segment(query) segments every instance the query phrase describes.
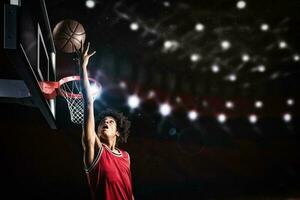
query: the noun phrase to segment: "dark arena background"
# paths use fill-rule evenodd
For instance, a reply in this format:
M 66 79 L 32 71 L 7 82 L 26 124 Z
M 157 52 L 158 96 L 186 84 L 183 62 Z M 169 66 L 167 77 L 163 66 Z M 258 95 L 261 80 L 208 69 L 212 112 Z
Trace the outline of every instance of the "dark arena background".
M 223 199 L 238 200 L 293 200 L 300 199 L 300 134 L 299 130 L 300 52 L 300 0 L 294 0 L 205 0 L 118 0 L 45 0 L 51 31 L 60 20 L 71 19 L 80 22 L 86 30 L 86 42 L 91 42 L 90 49 L 98 52 L 90 59 L 89 68 L 90 77 L 95 78 L 102 86 L 101 95 L 95 99 L 95 113 L 99 112 L 105 108 L 112 108 L 123 112 L 132 122 L 130 137 L 127 143 L 120 146 L 128 151 L 131 157 L 131 165 L 134 195 L 137 200 L 157 200 L 164 199 L 179 200 L 192 199 L 215 200 Z M 63 97 L 58 96 L 56 100 L 56 129 L 51 129 L 40 111 L 35 107 L 1 99 L 0 108 L 1 112 L 0 125 L 1 199 L 89 199 L 90 196 L 82 161 L 81 126 L 72 124 L 67 104 Z M 56 50 L 56 80 L 77 73 L 74 54 Z M 7 68 L 12 65 L 1 52 L 1 79 L 15 79 L 15 70 Z

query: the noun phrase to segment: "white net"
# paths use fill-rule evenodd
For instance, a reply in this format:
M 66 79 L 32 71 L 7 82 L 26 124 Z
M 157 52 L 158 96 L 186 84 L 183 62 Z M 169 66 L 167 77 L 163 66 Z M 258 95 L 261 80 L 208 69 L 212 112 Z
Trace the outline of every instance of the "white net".
M 67 81 L 60 85 L 59 89 L 61 94 L 67 102 L 70 114 L 70 117 L 72 122 L 77 124 L 81 124 L 83 123 L 84 115 L 84 100 L 81 92 L 79 76 L 74 76 L 72 77 L 66 77 Z M 98 96 L 101 90 L 101 85 L 97 83 L 96 79 L 89 78 L 91 89 L 92 97 L 93 95 L 93 100 L 95 100 L 97 96 Z
M 82 124 L 83 122 L 84 113 L 83 100 L 81 93 L 80 85 L 80 81 L 78 80 L 74 80 L 61 85 L 60 90 L 62 92 L 60 92 L 67 102 L 70 114 L 71 121 L 74 123 L 78 124 Z M 74 94 L 78 96 L 75 98 L 71 96 L 67 95 L 68 94 Z
M 66 101 L 67 99 L 68 106 L 70 113 L 70 117 L 72 122 L 78 124 L 82 124 L 83 122 L 84 113 L 83 102 L 83 98 L 73 98 L 65 97 Z

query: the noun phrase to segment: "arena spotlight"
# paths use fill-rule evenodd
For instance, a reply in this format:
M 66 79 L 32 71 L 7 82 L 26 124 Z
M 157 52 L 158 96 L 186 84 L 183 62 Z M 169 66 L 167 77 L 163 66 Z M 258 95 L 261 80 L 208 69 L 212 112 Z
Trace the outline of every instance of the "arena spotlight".
M 167 49 L 171 48 L 172 44 L 172 43 L 173 42 L 168 40 L 164 42 L 164 48 Z
M 204 29 L 204 25 L 200 23 L 197 23 L 195 26 L 195 30 L 199 32 L 203 31 Z
M 234 108 L 234 103 L 231 101 L 227 101 L 225 104 L 226 108 L 230 109 Z
M 279 48 L 283 49 L 287 47 L 287 43 L 284 41 L 280 41 L 279 44 Z
M 191 121 L 195 121 L 198 117 L 198 115 L 197 111 L 193 110 L 192 110 L 188 112 L 188 117 Z
M 250 59 L 250 58 L 248 54 L 244 54 L 242 55 L 242 59 L 244 62 L 248 62 Z
M 167 51 L 174 51 L 179 47 L 179 43 L 177 41 L 173 40 L 166 40 L 164 43 L 164 50 Z
M 223 50 L 226 50 L 230 48 L 231 47 L 231 43 L 229 41 L 225 40 L 221 42 L 221 46 Z
M 137 108 L 139 106 L 140 102 L 140 100 L 138 96 L 136 95 L 131 95 L 130 97 L 129 95 L 127 102 L 130 108 L 133 109 Z
M 225 123 L 226 121 L 226 115 L 222 113 L 218 115 L 217 118 L 220 123 Z
M 238 9 L 244 9 L 246 6 L 246 2 L 242 0 L 238 1 L 236 5 Z
M 288 106 L 293 106 L 294 104 L 294 100 L 290 98 L 290 100 L 289 98 L 286 102 Z
M 135 22 L 134 22 L 130 24 L 130 29 L 133 31 L 137 31 L 139 29 L 139 25 Z
M 258 71 L 261 72 L 265 72 L 266 69 L 264 65 L 259 65 L 257 68 Z
M 255 103 L 255 107 L 258 108 L 262 108 L 263 106 L 263 102 L 261 101 L 256 101 Z
M 282 117 L 284 121 L 288 123 L 289 122 L 292 120 L 292 115 L 289 113 L 285 113 L 285 115 L 284 113 Z
M 300 59 L 299 55 L 295 54 L 293 57 L 294 61 L 296 61 L 296 62 L 300 60 Z
M 251 114 L 251 116 L 250 114 L 248 118 L 250 123 L 255 124 L 257 121 L 257 116 L 255 114 Z
M 211 69 L 213 73 L 218 73 L 220 69 L 218 65 L 215 64 L 211 66 Z
M 90 9 L 95 7 L 95 1 L 93 0 L 86 0 L 85 4 L 87 8 L 91 8 Z
M 262 31 L 268 31 L 269 29 L 269 25 L 265 23 L 260 25 L 262 26 L 260 27 Z
M 195 53 L 191 54 L 190 59 L 192 62 L 198 62 L 201 58 L 202 57 L 198 54 Z
M 168 103 L 164 103 L 160 105 L 159 108 L 159 112 L 160 112 L 162 116 L 168 116 L 171 112 L 171 107 Z
M 232 82 L 236 81 L 236 79 L 237 79 L 235 74 L 232 74 L 228 76 L 228 79 Z

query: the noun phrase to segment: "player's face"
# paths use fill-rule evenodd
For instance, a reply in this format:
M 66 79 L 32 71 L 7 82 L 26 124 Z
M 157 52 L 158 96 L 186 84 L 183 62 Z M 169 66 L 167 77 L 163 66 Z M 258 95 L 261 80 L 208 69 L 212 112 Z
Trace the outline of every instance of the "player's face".
M 99 136 L 105 138 L 103 139 L 113 138 L 117 136 L 119 136 L 119 134 L 117 130 L 117 124 L 114 118 L 109 116 L 107 117 L 105 117 L 100 123 L 98 127 L 98 133 L 101 135 Z

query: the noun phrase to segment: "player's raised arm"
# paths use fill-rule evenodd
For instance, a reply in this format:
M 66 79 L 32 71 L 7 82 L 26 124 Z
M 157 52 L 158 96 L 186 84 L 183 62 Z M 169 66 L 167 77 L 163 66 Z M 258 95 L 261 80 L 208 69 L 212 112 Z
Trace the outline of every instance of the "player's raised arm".
M 99 144 L 99 142 L 94 129 L 95 129 L 94 113 L 93 106 L 93 99 L 91 91 L 90 83 L 89 82 L 87 68 L 89 61 L 90 57 L 94 55 L 96 53 L 94 50 L 94 52 L 90 54 L 88 53 L 90 44 L 89 42 L 86 49 L 85 50 L 81 44 L 81 48 L 77 52 L 79 59 L 80 80 L 81 88 L 83 97 L 84 107 L 84 115 L 82 139 L 82 143 L 84 151 L 84 162 L 86 166 L 86 167 L 90 166 L 94 159 L 95 153 L 95 145 Z

